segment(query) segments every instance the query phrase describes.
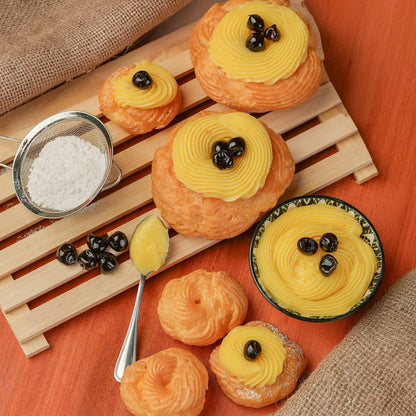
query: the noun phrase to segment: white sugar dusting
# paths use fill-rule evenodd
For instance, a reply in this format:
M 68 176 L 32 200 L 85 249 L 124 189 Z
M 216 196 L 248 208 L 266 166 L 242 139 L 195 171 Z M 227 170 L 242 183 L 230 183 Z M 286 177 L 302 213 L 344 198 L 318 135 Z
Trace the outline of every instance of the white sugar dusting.
M 21 240 L 41 230 L 47 226 L 45 225 L 41 224 L 32 228 L 24 234 L 16 236 L 16 240 Z
M 44 208 L 61 211 L 71 210 L 88 200 L 102 183 L 107 167 L 106 157 L 98 148 L 87 141 L 75 136 L 59 136 L 44 145 L 38 156 L 34 160 L 30 169 L 27 188 L 31 198 L 38 205 Z

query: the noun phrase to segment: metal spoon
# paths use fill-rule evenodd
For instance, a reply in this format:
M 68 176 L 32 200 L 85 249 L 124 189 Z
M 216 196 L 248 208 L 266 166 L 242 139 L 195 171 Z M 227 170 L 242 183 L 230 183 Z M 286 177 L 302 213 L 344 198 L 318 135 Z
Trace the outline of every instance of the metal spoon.
M 138 289 L 132 314 L 128 329 L 115 366 L 114 372 L 114 376 L 117 381 L 120 382 L 126 368 L 129 365 L 136 361 L 137 344 L 138 322 L 140 306 L 144 286 L 147 274 L 148 274 L 157 270 L 163 265 L 164 261 L 159 267 L 157 267 L 153 270 L 149 271 L 145 274 L 138 269 L 140 273 L 140 279 Z M 146 217 L 137 225 L 132 235 L 131 241 L 140 225 L 150 217 Z M 129 248 L 130 258 L 132 258 L 131 250 L 132 246 L 130 243 L 130 250 Z M 163 222 L 158 218 L 161 223 L 164 226 Z M 137 265 L 133 262 L 137 269 Z

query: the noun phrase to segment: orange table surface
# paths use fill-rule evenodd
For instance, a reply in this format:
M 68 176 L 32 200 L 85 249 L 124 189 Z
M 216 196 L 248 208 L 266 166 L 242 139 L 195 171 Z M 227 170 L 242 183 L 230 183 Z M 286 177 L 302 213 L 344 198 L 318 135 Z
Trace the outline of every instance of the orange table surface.
M 416 61 L 415 30 L 416 4 L 415 0 L 361 1 L 306 0 L 306 4 L 317 22 L 322 38 L 327 73 L 360 132 L 379 171 L 379 176 L 361 185 L 356 184 L 353 177 L 348 177 L 324 189 L 320 193 L 340 198 L 352 204 L 367 216 L 376 228 L 383 243 L 386 265 L 383 282 L 371 304 L 404 274 L 416 266 L 414 241 L 416 234 L 416 193 L 414 189 L 416 178 L 416 80 L 414 66 Z M 0 317 L 0 415 L 123 415 L 129 414 L 120 398 L 119 387 L 113 376 L 114 367 L 129 321 L 137 288 L 133 288 L 46 333 L 51 349 L 27 360 L 4 317 Z M 222 242 L 149 280 L 144 290 L 139 326 L 138 357 L 145 357 L 167 347 L 183 347 L 195 353 L 207 365 L 212 347 L 190 347 L 173 340 L 161 330 L 156 313 L 156 306 L 163 286 L 168 281 L 197 269 L 224 270 L 241 282 L 248 294 L 250 303 L 247 320 L 258 319 L 272 322 L 302 347 L 308 360 L 307 372 L 311 372 L 366 312 L 367 306 L 354 315 L 335 322 L 317 324 L 293 319 L 274 309 L 258 292 L 249 272 L 248 253 L 253 228 L 240 236 Z M 203 415 L 269 415 L 280 405 L 273 405 L 260 409 L 249 409 L 233 404 L 220 390 L 212 372 Z

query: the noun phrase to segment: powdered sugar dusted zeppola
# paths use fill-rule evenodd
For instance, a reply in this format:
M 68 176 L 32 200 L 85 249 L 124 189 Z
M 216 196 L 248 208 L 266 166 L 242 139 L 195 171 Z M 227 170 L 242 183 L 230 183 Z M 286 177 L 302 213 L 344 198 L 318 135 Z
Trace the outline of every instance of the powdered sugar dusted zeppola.
M 299 104 L 313 95 L 320 85 L 323 71 L 323 65 L 316 52 L 316 40 L 306 20 L 291 9 L 288 0 L 230 0 L 224 4 L 216 3 L 206 13 L 194 28 L 189 40 L 189 48 L 197 79 L 210 98 L 218 102 L 237 110 L 251 112 L 262 112 L 290 107 Z
M 220 345 L 213 350 L 209 359 L 211 370 L 215 373 L 218 383 L 225 394 L 236 403 L 247 407 L 258 408 L 269 405 L 285 397 L 293 391 L 296 386 L 300 376 L 306 368 L 306 360 L 301 348 L 272 324 L 260 321 L 252 321 L 243 326 L 236 327 L 227 334 Z
M 181 92 L 174 77 L 170 74 L 168 70 L 148 60 L 144 60 L 130 66 L 119 69 L 106 80 L 99 94 L 100 109 L 106 117 L 115 122 L 131 134 L 142 134 L 155 129 L 160 129 L 168 125 L 177 114 L 181 104 Z
M 169 348 L 143 359 L 139 360 L 127 367 L 122 378 L 120 386 L 121 397 L 130 412 L 137 416 L 197 416 L 202 411 L 205 401 L 206 390 L 208 389 L 208 373 L 203 363 L 191 352 L 178 348 Z
M 295 165 L 285 141 L 255 117 L 243 112 L 233 112 L 219 113 L 203 111 L 174 127 L 165 144 L 155 152 L 152 168 L 152 192 L 154 201 L 162 216 L 177 232 L 191 236 L 202 236 L 209 239 L 221 239 L 234 237 L 246 230 L 266 212 L 274 206 L 293 178 Z
M 167 334 L 187 344 L 202 346 L 210 345 L 227 334 L 233 328 L 243 323 L 248 309 L 248 298 L 243 288 L 239 282 L 222 271 L 214 272 L 200 269 L 180 278 L 170 280 L 164 287 L 157 309 L 161 325 Z

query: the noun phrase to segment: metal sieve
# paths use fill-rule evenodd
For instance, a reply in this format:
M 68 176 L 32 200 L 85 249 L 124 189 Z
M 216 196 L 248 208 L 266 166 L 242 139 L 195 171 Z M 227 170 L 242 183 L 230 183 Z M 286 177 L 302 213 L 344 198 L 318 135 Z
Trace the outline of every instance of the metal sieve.
M 66 111 L 51 116 L 36 125 L 26 136 L 22 141 L 2 136 L 0 138 L 21 143 L 19 147 L 11 167 L 7 165 L 0 163 L 4 167 L 12 170 L 12 179 L 17 198 L 28 210 L 37 215 L 46 218 L 61 218 L 75 213 L 89 204 L 101 190 L 107 190 L 118 184 L 121 178 L 121 170 L 113 160 L 113 146 L 110 134 L 104 124 L 96 117 L 88 113 L 80 111 Z M 49 142 L 59 136 L 68 136 L 71 135 L 77 136 L 97 147 L 105 156 L 107 163 L 106 169 L 100 184 L 86 200 L 76 207 L 65 211 L 54 210 L 37 205 L 31 198 L 27 188 L 29 175 L 33 161 L 37 158 L 43 147 Z M 115 180 L 105 185 L 113 166 L 116 170 Z

